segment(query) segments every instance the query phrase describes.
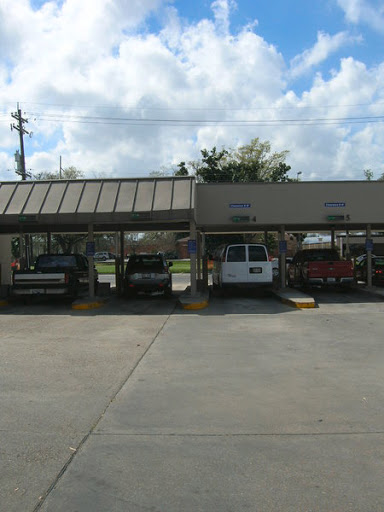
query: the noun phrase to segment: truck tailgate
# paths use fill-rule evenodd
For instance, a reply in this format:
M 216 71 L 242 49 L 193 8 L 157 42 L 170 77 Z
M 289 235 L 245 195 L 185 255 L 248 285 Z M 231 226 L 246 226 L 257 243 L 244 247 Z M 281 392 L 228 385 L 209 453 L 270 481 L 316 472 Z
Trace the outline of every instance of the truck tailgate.
M 61 272 L 53 272 L 51 273 L 21 273 L 19 274 L 15 273 L 14 278 L 14 285 L 30 285 L 35 286 L 51 284 L 61 284 L 65 283 L 65 273 Z
M 313 278 L 321 278 L 328 277 L 326 278 L 353 277 L 354 274 L 352 262 L 348 261 L 325 261 L 321 262 L 310 262 L 308 265 L 308 277 Z

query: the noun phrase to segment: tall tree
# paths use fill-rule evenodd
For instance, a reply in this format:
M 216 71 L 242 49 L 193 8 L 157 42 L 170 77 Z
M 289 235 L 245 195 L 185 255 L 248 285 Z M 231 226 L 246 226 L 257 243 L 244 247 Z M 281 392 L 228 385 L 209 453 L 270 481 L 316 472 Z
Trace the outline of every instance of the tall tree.
M 275 152 L 271 152 L 271 145 L 269 141 L 262 141 L 258 138 L 253 138 L 249 144 L 231 150 L 223 149 L 219 152 L 215 146 L 210 151 L 206 149 L 201 150 L 202 159 L 198 161 L 191 161 L 187 166 L 184 161 L 178 165 L 179 169 L 175 174 L 180 175 L 195 174 L 198 181 L 205 183 L 214 182 L 270 182 L 297 181 L 288 177 L 288 173 L 291 167 L 285 163 L 289 151 Z
M 33 177 L 36 180 L 47 180 L 66 179 L 64 180 L 80 179 L 85 177 L 83 172 L 74 166 L 69 166 L 69 167 L 62 169 L 60 175 L 60 171 L 43 171 L 37 174 L 34 174 Z

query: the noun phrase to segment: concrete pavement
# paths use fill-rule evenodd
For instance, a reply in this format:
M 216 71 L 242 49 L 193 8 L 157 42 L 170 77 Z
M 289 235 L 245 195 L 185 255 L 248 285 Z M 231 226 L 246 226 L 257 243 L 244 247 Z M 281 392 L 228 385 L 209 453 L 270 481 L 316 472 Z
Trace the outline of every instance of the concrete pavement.
M 383 303 L 331 303 L 316 309 L 296 310 L 265 297 L 249 298 L 239 295 L 234 298 L 216 298 L 201 312 L 175 311 L 165 322 L 130 376 L 109 406 L 76 449 L 73 458 L 53 482 L 37 509 L 47 512 L 91 512 L 130 511 L 177 512 L 184 511 L 223 512 L 255 511 L 260 512 L 382 512 L 384 508 L 382 477 L 384 473 L 384 428 L 382 398 L 384 392 L 382 326 Z

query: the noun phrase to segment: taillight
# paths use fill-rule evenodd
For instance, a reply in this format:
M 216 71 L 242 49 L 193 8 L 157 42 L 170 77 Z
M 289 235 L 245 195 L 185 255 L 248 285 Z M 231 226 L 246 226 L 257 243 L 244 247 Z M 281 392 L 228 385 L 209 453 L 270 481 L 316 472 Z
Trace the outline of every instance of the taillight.
M 69 282 L 69 274 L 67 273 L 65 273 L 65 284 L 68 284 Z

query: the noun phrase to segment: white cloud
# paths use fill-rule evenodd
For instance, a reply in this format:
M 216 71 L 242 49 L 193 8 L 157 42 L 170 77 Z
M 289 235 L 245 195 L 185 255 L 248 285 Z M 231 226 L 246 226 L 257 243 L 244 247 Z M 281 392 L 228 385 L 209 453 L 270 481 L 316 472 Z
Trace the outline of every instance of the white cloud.
M 232 9 L 236 9 L 237 6 L 234 0 L 216 0 L 210 5 L 214 13 L 217 29 L 224 35 L 228 34 L 229 30 L 230 20 L 230 13 Z
M 318 32 L 317 37 L 317 41 L 311 49 L 305 50 L 302 54 L 298 55 L 292 59 L 290 73 L 291 77 L 295 78 L 311 70 L 315 66 L 326 60 L 331 54 L 336 52 L 342 47 L 346 45 L 361 42 L 362 38 L 360 37 L 354 37 L 345 32 L 340 32 L 332 36 L 323 32 Z
M 363 0 L 337 0 L 338 5 L 344 10 L 346 19 L 349 22 L 355 24 L 365 24 L 379 32 L 384 32 L 384 8 L 381 1 L 376 2 L 377 5 L 373 5 L 373 1 Z
M 351 58 L 342 60 L 328 80 L 318 74 L 310 87 L 300 94 L 287 90 L 287 68 L 283 55 L 248 25 L 235 34 L 230 31 L 230 14 L 236 5 L 226 0 L 216 0 L 212 5 L 212 17 L 192 23 L 180 19 L 174 6 L 166 0 L 124 0 L 114 1 L 66 0 L 63 4 L 51 2 L 34 11 L 27 0 L 0 0 L 0 9 L 7 11 L 7 24 L 3 25 L 4 16 L 0 16 L 0 43 L 8 58 L 0 60 L 0 113 L 16 110 L 16 101 L 20 101 L 30 120 L 28 127 L 35 133 L 35 138 L 26 140 L 27 167 L 36 172 L 57 168 L 61 154 L 64 167 L 74 165 L 91 177 L 98 173 L 108 176 L 143 176 L 167 166 L 200 157 L 200 149 L 248 143 L 254 137 L 270 140 L 274 150 L 290 149 L 288 160 L 294 174 L 300 169 L 304 179 L 362 178 L 361 168 L 379 168 L 383 159 L 383 143 L 380 124 L 371 125 L 368 138 L 364 125 L 343 126 L 332 124 L 321 126 L 292 126 L 279 123 L 275 126 L 258 126 L 234 125 L 235 121 L 272 120 L 295 118 L 338 118 L 366 114 L 367 108 L 324 108 L 330 105 L 356 105 L 384 101 L 384 65 L 371 69 Z M 344 32 L 331 36 L 321 32 L 314 47 L 298 56 L 291 62 L 291 71 L 296 77 L 324 61 L 331 53 L 357 41 Z M 7 168 L 13 168 L 13 154 L 18 145 L 17 134 L 9 132 L 10 119 L 0 115 L 0 179 L 10 179 Z M 156 31 L 145 26 L 147 15 L 160 11 L 164 24 Z M 204 121 L 210 119 L 233 121 L 231 127 L 222 124 L 186 126 L 176 120 Z M 153 121 L 143 124 L 126 119 L 173 119 L 168 125 Z M 369 111 L 373 115 L 381 115 L 384 108 L 377 106 Z M 363 151 L 368 142 L 370 151 Z

